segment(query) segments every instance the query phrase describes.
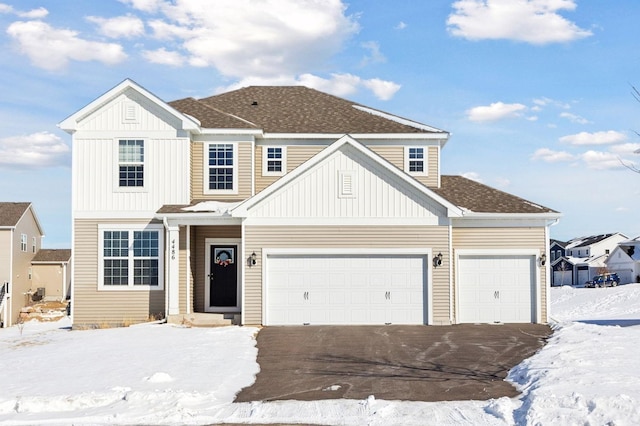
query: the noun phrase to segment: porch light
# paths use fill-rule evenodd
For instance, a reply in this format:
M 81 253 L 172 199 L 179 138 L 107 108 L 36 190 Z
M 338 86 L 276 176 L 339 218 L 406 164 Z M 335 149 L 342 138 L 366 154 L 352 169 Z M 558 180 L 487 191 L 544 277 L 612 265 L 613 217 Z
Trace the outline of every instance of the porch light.
M 546 254 L 543 253 L 540 257 L 540 264 L 541 266 L 545 266 L 547 259 L 547 258 Z
M 255 252 L 253 252 L 250 257 L 251 264 L 252 266 L 256 265 L 256 260 L 257 256 Z
M 434 268 L 442 265 L 442 262 L 443 256 L 441 252 L 439 254 L 433 258 L 433 264 Z

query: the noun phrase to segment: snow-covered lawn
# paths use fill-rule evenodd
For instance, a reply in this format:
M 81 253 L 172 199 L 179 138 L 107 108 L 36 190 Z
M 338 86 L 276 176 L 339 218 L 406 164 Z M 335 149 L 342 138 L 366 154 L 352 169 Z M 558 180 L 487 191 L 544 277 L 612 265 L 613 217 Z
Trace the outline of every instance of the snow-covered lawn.
M 640 284 L 631 284 L 613 288 L 595 289 L 553 288 L 551 293 L 554 334 L 543 350 L 514 368 L 508 378 L 522 390 L 521 397 L 492 400 L 433 403 L 377 400 L 374 395 L 364 400 L 288 401 L 232 404 L 235 393 L 251 384 L 258 370 L 254 335 L 258 329 L 246 327 L 200 329 L 151 324 L 116 329 L 69 331 L 68 318 L 52 323 L 27 322 L 21 331 L 18 327 L 0 330 L 0 424 L 172 424 L 255 423 L 287 423 L 365 425 L 481 424 L 485 425 L 556 424 L 627 425 L 640 424 L 640 357 L 637 352 L 640 340 L 640 318 Z

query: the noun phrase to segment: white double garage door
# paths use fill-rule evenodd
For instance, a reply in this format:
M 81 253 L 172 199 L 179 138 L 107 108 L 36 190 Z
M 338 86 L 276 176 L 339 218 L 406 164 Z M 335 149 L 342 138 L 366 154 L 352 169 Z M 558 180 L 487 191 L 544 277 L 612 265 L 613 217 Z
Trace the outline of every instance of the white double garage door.
M 431 324 L 430 308 L 431 302 L 429 271 L 431 264 L 430 255 L 420 254 L 266 254 L 265 261 L 264 313 L 266 325 L 299 325 L 303 324 L 322 325 Z M 533 256 L 466 256 L 459 259 L 459 279 L 458 322 L 528 322 L 532 321 Z

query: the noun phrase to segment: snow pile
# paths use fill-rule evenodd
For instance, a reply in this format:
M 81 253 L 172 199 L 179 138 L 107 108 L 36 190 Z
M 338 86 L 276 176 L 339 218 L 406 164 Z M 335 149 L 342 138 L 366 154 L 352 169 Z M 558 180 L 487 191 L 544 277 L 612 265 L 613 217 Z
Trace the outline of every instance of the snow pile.
M 519 397 L 482 401 L 464 401 L 435 403 L 379 400 L 373 395 L 364 400 L 291 401 L 233 403 L 235 394 L 252 383 L 259 369 L 254 337 L 257 329 L 248 327 L 192 328 L 153 324 L 117 329 L 70 331 L 68 319 L 52 323 L 27 322 L 24 326 L 0 330 L 0 424 L 42 424 L 143 424 L 286 423 L 358 425 L 447 425 L 600 424 L 631 425 L 640 423 L 640 359 L 636 352 L 640 341 L 640 283 L 613 288 L 597 289 L 551 288 L 551 308 L 556 322 L 553 336 L 540 352 L 512 369 L 508 378 L 523 392 Z

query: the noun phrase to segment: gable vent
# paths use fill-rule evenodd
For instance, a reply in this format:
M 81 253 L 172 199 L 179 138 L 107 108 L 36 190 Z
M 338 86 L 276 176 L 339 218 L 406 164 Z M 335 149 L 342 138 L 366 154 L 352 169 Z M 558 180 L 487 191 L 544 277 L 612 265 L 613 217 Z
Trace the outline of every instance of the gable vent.
M 354 183 L 355 175 L 354 171 L 339 171 L 338 181 L 339 185 L 339 198 L 351 198 L 355 197 L 355 190 Z
M 125 102 L 123 105 L 123 121 L 126 122 L 137 122 L 138 120 L 138 106 L 136 103 L 130 102 Z

